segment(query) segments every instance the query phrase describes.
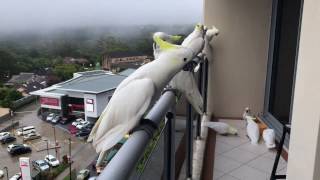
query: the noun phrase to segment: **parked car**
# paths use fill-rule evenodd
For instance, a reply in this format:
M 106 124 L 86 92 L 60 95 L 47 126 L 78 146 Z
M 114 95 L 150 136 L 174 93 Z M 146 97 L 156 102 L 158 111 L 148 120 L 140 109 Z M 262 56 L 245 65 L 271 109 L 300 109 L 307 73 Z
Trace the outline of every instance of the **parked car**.
M 77 137 L 81 137 L 89 135 L 91 131 L 85 131 L 87 130 L 83 131 L 78 131 L 76 134 Z
M 75 126 L 71 125 L 70 126 L 69 124 L 68 129 L 71 135 L 72 134 L 76 134 L 78 131 L 78 130 Z
M 85 127 L 91 123 L 88 121 L 82 121 L 84 122 L 80 122 L 76 127 L 77 129 L 81 129 Z
M 61 120 L 61 116 L 57 115 L 50 121 L 55 124 L 59 122 Z
M 45 160 L 47 164 L 53 167 L 55 167 L 59 165 L 60 164 L 59 160 L 55 159 L 57 158 L 52 155 L 46 155 L 44 160 Z
M 46 118 L 46 121 L 51 122 L 52 120 L 55 116 L 55 114 L 54 113 L 50 113 Z
M 22 154 L 29 153 L 32 151 L 30 147 L 28 145 L 24 144 L 11 144 L 7 147 L 7 151 L 12 155 L 18 155 Z
M 35 169 L 41 172 L 49 170 L 50 167 L 49 166 L 44 160 L 35 160 L 31 162 L 33 163 L 32 164 L 34 168 Z
M 66 117 L 62 117 L 60 121 L 59 122 L 59 123 L 64 125 L 65 124 L 69 123 L 69 122 L 73 120 L 71 119 Z
M 10 135 L 5 137 L 0 140 L 2 144 L 10 143 L 16 140 L 17 139 L 13 136 Z
M 95 124 L 93 123 L 88 124 L 85 128 L 90 129 L 92 129 Z
M 37 139 L 41 138 L 40 134 L 36 133 L 30 133 L 28 134 L 23 136 L 23 140 L 26 141 Z
M 1 132 L 0 135 L 0 140 L 1 140 L 6 137 L 9 136 L 10 136 L 10 132 Z
M 83 169 L 79 171 L 77 175 L 77 178 L 75 179 L 80 180 L 84 180 L 89 178 L 90 174 L 90 170 L 86 169 Z
M 35 133 L 36 131 L 34 126 L 27 126 L 22 128 L 21 128 L 16 131 L 16 133 L 18 136 L 22 136 L 26 135 L 30 133 Z
M 81 118 L 76 119 L 74 122 L 72 122 L 73 127 L 74 126 L 76 126 L 83 122 L 85 122 L 85 120 Z
M 8 180 L 18 180 L 22 179 L 22 176 L 20 172 L 15 174 Z

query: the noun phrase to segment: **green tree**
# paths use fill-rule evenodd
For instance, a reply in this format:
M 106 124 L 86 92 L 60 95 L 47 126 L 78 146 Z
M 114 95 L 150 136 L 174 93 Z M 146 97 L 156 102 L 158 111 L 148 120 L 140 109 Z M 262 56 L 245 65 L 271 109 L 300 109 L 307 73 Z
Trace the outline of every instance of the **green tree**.
M 10 51 L 2 49 L 0 49 L 0 80 L 2 80 L 6 78 L 11 75 L 14 70 L 15 66 L 15 59 L 14 55 Z
M 54 74 L 58 76 L 62 80 L 66 80 L 72 78 L 73 74 L 73 73 L 77 72 L 79 67 L 77 65 L 71 64 L 59 64 L 61 65 L 56 65 L 53 70 Z

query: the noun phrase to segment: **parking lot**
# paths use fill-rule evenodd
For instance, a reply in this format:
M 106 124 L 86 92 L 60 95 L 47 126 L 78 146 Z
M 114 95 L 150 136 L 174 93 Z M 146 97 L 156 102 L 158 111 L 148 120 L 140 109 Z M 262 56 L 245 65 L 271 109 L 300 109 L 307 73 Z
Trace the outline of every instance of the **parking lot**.
M 69 143 L 68 138 L 71 138 L 71 157 L 74 162 L 72 167 L 78 170 L 84 168 L 93 161 L 96 156 L 96 154 L 91 145 L 74 137 L 69 134 L 67 130 L 58 125 L 54 125 L 39 119 L 36 111 L 39 106 L 36 102 L 28 105 L 23 108 L 19 109 L 13 118 L 13 121 L 19 121 L 19 127 L 28 126 L 34 126 L 36 130 L 42 137 L 39 139 L 28 141 L 25 143 L 30 145 L 32 149 L 32 153 L 16 156 L 10 156 L 6 149 L 8 144 L 4 145 L 0 145 L 0 169 L 7 165 L 9 172 L 9 177 L 20 171 L 18 164 L 19 157 L 29 157 L 33 160 L 43 159 L 46 154 L 47 156 L 47 144 L 45 140 L 47 140 L 49 148 L 49 153 L 57 157 L 61 162 L 63 155 L 69 154 Z M 54 135 L 55 130 L 56 139 L 59 145 L 58 146 L 57 151 L 55 150 Z M 23 143 L 22 137 L 16 135 L 17 139 L 15 143 Z

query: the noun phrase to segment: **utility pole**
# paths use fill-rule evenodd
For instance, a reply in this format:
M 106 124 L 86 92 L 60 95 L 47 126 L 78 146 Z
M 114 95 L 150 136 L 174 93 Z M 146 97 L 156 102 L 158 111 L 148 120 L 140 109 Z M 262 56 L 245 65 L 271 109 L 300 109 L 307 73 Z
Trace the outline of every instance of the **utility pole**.
M 71 180 L 72 179 L 72 175 L 71 164 L 72 163 L 71 158 L 71 139 L 69 136 L 69 159 L 68 157 L 69 163 L 69 179 Z
M 14 136 L 14 119 L 13 118 L 14 114 L 12 109 L 10 107 L 9 111 L 11 120 L 12 125 L 11 123 L 12 129 L 12 133 Z
M 56 136 L 55 127 L 53 124 L 52 129 L 53 127 L 54 138 L 55 148 L 55 152 L 56 158 L 58 158 L 57 145 Z
M 46 140 L 43 140 L 47 143 L 46 144 L 47 155 L 49 155 L 49 146 L 47 138 Z

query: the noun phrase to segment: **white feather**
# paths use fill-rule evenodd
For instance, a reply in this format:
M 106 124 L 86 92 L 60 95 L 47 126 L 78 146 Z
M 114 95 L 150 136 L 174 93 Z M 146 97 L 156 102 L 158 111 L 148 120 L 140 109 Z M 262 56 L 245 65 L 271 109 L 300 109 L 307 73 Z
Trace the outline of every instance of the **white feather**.
M 180 71 L 180 72 L 176 74 L 172 80 L 170 81 L 169 85 L 173 88 L 178 90 L 186 97 L 188 101 L 193 107 L 197 112 L 198 114 L 202 115 L 203 113 L 203 99 L 200 93 L 198 88 L 197 83 L 194 76 L 192 72 L 188 71 Z
M 236 135 L 237 133 L 237 129 L 233 127 L 226 123 L 222 122 L 204 122 L 204 126 L 206 126 L 212 129 L 218 133 L 219 134 L 224 135 L 228 135 L 228 134 L 232 135 Z
M 254 121 L 254 119 L 248 116 L 247 115 L 246 121 L 247 119 L 247 134 L 250 139 L 252 144 L 258 144 L 260 134 L 259 133 L 259 128 L 258 124 Z
M 271 149 L 276 147 L 275 142 L 275 133 L 273 129 L 265 129 L 263 132 L 263 138 L 265 142 L 266 147 L 269 149 Z

